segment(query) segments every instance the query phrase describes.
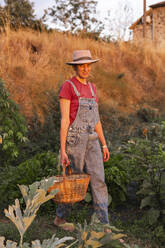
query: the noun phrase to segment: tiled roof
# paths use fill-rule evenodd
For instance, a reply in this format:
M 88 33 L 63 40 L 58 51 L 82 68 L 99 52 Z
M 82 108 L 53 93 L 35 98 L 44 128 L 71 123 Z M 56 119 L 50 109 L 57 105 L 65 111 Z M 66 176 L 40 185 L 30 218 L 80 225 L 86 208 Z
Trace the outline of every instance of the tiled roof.
M 165 1 L 161 2 L 151 5 L 149 6 L 152 8 L 164 7 L 165 5 Z
M 146 16 L 151 14 L 149 13 L 152 13 L 152 9 L 161 7 L 165 7 L 165 1 L 161 2 L 148 6 L 151 8 L 147 11 L 146 12 Z M 133 30 L 141 21 L 143 17 L 142 15 L 140 18 L 129 27 L 129 29 Z
M 129 29 L 133 30 L 142 20 L 143 16 L 140 17 L 140 18 L 129 27 Z M 146 11 L 146 16 L 148 16 L 152 13 L 152 9 L 148 9 L 150 10 Z

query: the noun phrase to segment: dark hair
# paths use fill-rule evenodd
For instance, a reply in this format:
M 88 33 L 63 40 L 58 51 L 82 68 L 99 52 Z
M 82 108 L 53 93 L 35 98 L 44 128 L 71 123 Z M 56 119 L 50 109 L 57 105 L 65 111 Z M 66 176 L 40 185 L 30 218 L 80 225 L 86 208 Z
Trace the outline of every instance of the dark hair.
M 73 65 L 72 66 L 75 71 L 77 70 L 77 64 L 75 64 Z

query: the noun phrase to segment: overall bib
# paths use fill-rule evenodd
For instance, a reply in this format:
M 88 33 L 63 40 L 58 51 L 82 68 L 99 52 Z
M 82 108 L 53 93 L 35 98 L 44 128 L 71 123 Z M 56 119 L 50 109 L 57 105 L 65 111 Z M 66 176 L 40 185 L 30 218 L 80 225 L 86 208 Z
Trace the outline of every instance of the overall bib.
M 109 223 L 108 214 L 108 196 L 107 187 L 105 183 L 104 170 L 103 159 L 101 150 L 97 134 L 95 130 L 96 124 L 98 123 L 99 119 L 98 105 L 96 101 L 96 97 L 92 88 L 91 84 L 89 83 L 90 90 L 93 98 L 82 98 L 76 87 L 72 81 L 69 81 L 73 87 L 76 94 L 79 100 L 79 105 L 76 117 L 74 121 L 69 128 L 67 137 L 66 142 L 66 150 L 70 163 L 71 168 L 74 173 L 83 173 L 84 171 L 91 176 L 90 183 L 92 195 L 94 210 L 99 218 L 100 222 L 105 224 Z M 71 204 L 59 204 L 56 211 L 57 216 L 64 219 L 66 218 L 71 210 Z

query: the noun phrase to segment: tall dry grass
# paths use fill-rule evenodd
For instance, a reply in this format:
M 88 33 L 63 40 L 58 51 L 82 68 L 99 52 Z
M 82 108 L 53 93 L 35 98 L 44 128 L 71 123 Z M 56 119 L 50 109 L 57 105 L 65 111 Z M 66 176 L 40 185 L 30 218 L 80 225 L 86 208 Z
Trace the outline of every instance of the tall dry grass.
M 161 112 L 164 111 L 165 95 L 165 69 L 164 65 L 165 59 L 165 55 L 164 46 L 160 47 L 154 47 L 153 44 L 136 44 L 121 42 L 115 44 L 95 41 L 57 32 L 49 33 L 39 33 L 29 30 L 19 30 L 16 32 L 7 29 L 5 34 L 1 34 L 0 45 L 0 77 L 3 78 L 10 93 L 12 98 L 19 104 L 22 112 L 29 122 L 35 113 L 43 120 L 49 104 L 51 92 L 57 92 L 61 84 L 67 79 L 73 75 L 73 69 L 64 63 L 71 60 L 73 50 L 78 49 L 90 49 L 94 57 L 101 58 L 100 62 L 93 65 L 93 71 L 91 77 L 91 81 L 95 82 L 102 106 L 107 109 L 116 111 L 127 114 L 135 111 L 142 105 L 159 108 Z

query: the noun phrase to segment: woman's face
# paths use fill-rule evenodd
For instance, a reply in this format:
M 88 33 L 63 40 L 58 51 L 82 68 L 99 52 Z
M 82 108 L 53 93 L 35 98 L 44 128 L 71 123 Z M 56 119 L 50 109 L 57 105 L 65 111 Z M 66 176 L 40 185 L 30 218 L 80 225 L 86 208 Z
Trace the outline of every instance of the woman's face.
M 82 64 L 80 65 L 76 65 L 76 72 L 77 76 L 78 76 L 83 79 L 89 78 L 88 77 L 91 71 L 91 64 Z

